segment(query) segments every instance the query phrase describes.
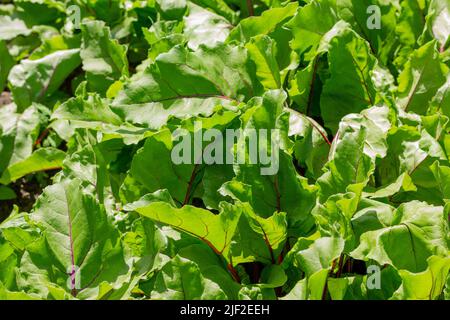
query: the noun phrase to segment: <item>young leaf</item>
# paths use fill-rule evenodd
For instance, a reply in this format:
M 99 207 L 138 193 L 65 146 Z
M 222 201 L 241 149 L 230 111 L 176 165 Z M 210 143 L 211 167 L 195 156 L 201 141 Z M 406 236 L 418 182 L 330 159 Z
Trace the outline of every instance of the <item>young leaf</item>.
M 42 58 L 37 60 L 22 60 L 21 63 L 13 67 L 10 72 L 8 79 L 11 85 L 11 90 L 19 111 L 22 111 L 28 107 L 34 102 L 42 102 L 56 91 L 71 73 L 79 66 L 81 62 L 79 49 L 64 50 L 57 51 Z
M 398 91 L 398 103 L 399 107 L 406 111 L 413 112 L 420 114 L 425 114 L 430 100 L 435 96 L 439 88 L 445 83 L 446 77 L 449 71 L 447 67 L 441 63 L 436 47 L 436 41 L 428 43 L 415 51 L 406 65 L 398 80 L 399 84 Z
M 83 64 L 83 68 L 86 72 L 89 87 L 92 91 L 96 91 L 104 95 L 107 89 L 114 81 L 118 80 L 123 76 L 128 76 L 128 62 L 126 56 L 127 51 L 125 46 L 119 44 L 117 40 L 111 39 L 110 29 L 101 21 L 91 21 L 82 25 L 82 33 L 83 39 L 80 54 Z
M 36 151 L 29 157 L 22 161 L 16 163 L 7 168 L 3 173 L 0 178 L 0 183 L 5 184 L 5 185 L 22 177 L 28 174 L 40 171 L 53 170 L 61 168 L 63 160 L 65 159 L 66 155 L 63 151 L 49 147 L 51 148 L 42 148 Z

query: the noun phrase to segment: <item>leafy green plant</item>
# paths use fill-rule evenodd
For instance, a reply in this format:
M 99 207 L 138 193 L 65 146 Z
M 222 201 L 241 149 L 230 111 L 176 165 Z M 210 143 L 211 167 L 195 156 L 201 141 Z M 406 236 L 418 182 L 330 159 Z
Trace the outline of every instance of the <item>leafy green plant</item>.
M 0 6 L 0 105 L 0 299 L 309 299 L 313 300 L 410 299 L 450 299 L 450 215 L 450 0 L 327 0 L 277 1 L 204 0 L 95 1 L 17 0 Z M 199 162 L 195 152 L 207 152 L 209 143 L 186 140 L 190 162 L 177 163 L 172 158 L 179 141 L 177 131 L 193 137 L 206 131 L 222 134 L 236 130 L 277 131 L 276 147 L 264 147 L 268 155 L 276 155 L 276 173 L 264 174 L 265 162 Z M 239 138 L 222 151 L 236 157 L 247 140 Z M 244 159 L 253 159 L 250 149 L 244 151 Z

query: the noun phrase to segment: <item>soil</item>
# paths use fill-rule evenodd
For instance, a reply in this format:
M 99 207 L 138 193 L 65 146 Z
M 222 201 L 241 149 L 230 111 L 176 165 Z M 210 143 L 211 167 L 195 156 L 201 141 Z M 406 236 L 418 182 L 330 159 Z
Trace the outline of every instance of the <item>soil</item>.
M 0 96 L 0 107 L 3 107 L 1 106 L 6 105 L 12 102 L 11 99 L 11 95 L 10 93 L 5 91 L 6 92 L 1 93 Z

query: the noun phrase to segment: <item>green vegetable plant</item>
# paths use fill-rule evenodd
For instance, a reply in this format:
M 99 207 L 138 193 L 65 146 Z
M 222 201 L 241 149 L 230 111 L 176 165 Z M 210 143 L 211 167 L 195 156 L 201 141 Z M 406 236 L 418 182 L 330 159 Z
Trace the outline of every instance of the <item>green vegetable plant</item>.
M 189 299 L 374 300 L 450 300 L 450 89 L 450 0 L 207 0 L 96 0 L 17 0 L 0 5 L 0 196 L 0 300 L 33 299 Z

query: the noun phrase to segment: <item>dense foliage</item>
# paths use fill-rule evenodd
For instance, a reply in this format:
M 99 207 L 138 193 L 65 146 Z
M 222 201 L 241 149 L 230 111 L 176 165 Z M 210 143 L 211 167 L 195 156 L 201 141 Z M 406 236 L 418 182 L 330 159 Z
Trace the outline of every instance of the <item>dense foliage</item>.
M 190 0 L 65 0 L 15 0 L 0 7 L 0 101 L 0 299 L 425 299 L 450 299 L 449 211 L 450 187 L 450 0 Z M 193 133 L 199 120 L 206 129 L 279 129 L 279 169 L 275 175 L 260 175 L 261 164 L 174 163 L 171 157 L 177 128 Z

